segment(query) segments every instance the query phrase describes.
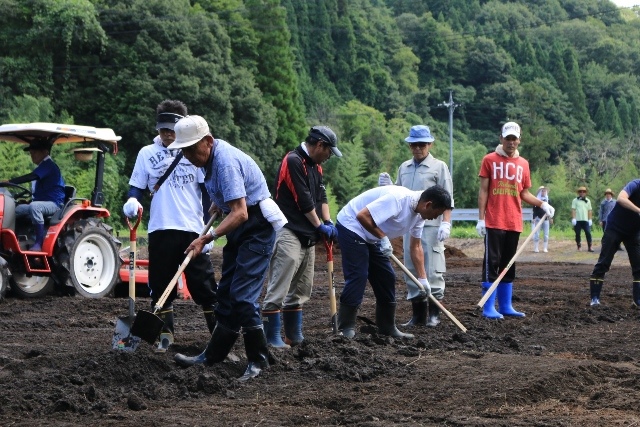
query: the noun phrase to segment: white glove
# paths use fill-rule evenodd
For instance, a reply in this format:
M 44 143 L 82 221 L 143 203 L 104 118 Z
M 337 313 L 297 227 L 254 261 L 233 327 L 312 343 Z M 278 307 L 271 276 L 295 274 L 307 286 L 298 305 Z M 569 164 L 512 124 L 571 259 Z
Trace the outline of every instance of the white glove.
M 382 252 L 382 253 L 385 257 L 389 257 L 391 256 L 393 252 L 393 248 L 390 241 L 388 237 L 387 238 L 386 236 L 381 239 L 380 244 L 380 248 Z
M 142 205 L 140 204 L 136 198 L 131 197 L 127 201 L 123 206 L 123 212 L 127 217 L 132 218 L 137 216 L 139 210 L 142 209 Z
M 426 293 L 426 297 L 428 297 L 431 293 L 431 288 L 427 278 L 419 278 L 418 280 L 422 285 L 423 286 Z
M 437 234 L 437 240 L 441 242 L 449 238 L 451 229 L 451 224 L 448 222 L 446 222 L 442 221 Z
M 379 187 L 380 186 L 392 185 L 394 183 L 392 183 L 390 175 L 386 172 L 384 172 L 379 174 L 378 183 Z
M 549 219 L 553 218 L 555 211 L 555 209 L 550 205 L 546 202 L 543 202 L 540 207 L 540 208 L 544 210 L 544 211 L 547 215 Z
M 477 233 L 478 233 L 480 237 L 484 237 L 486 235 L 486 231 L 485 220 L 478 220 L 476 227 Z
M 571 222 L 573 226 L 576 226 L 577 222 L 575 218 L 572 218 Z
M 592 220 L 590 218 L 588 221 L 588 224 L 591 228 L 592 224 Z
M 215 240 L 212 240 L 212 241 L 204 245 L 204 246 L 201 253 L 207 254 L 211 252 L 211 251 L 215 245 Z

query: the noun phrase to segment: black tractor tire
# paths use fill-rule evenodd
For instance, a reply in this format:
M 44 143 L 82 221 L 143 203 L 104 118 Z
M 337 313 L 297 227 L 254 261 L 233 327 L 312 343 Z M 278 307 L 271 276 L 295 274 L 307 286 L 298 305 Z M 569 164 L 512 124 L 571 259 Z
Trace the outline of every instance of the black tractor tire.
M 13 271 L 11 278 L 11 293 L 17 297 L 26 299 L 33 298 L 41 298 L 46 296 L 53 292 L 55 285 L 53 277 L 49 276 L 42 276 L 36 275 L 28 276 L 23 272 L 17 272 Z
M 99 298 L 110 294 L 119 279 L 119 271 L 121 263 L 118 251 L 122 243 L 113 236 L 112 228 L 95 218 L 81 219 L 68 226 L 58 239 L 56 252 L 54 256 L 58 279 L 63 279 L 65 285 L 75 289 L 76 294 L 89 298 Z

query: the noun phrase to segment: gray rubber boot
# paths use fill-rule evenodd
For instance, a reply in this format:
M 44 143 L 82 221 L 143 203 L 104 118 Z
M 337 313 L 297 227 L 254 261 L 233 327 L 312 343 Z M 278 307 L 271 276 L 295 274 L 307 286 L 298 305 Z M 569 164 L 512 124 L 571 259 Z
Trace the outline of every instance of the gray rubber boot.
M 295 346 L 300 344 L 303 342 L 304 338 L 302 334 L 303 314 L 302 308 L 283 308 L 282 313 L 282 318 L 284 326 L 285 343 L 291 346 Z
M 262 318 L 264 331 L 266 334 L 267 344 L 275 348 L 289 348 L 291 347 L 282 340 L 281 331 L 281 315 L 280 310 L 275 310 L 273 311 L 262 311 Z
M 355 336 L 356 318 L 359 306 L 349 306 L 341 303 L 338 312 L 337 319 L 338 325 L 338 329 L 344 337 L 351 339 Z
M 414 338 L 414 335 L 404 333 L 398 330 L 395 323 L 396 302 L 384 303 L 376 302 L 376 323 L 378 327 L 378 334 L 390 336 L 396 338 Z
M 215 327 L 208 344 L 203 353 L 196 356 L 190 357 L 179 353 L 174 356 L 174 360 L 179 366 L 188 367 L 198 364 L 213 365 L 211 364 L 222 362 L 230 352 L 238 337 L 239 333 L 225 327 L 218 322 Z

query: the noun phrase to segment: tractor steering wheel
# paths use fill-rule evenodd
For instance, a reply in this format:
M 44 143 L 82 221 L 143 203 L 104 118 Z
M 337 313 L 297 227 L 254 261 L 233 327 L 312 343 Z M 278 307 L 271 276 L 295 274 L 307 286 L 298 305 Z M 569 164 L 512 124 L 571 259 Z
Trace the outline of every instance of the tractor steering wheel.
M 32 193 L 29 189 L 19 185 L 8 182 L 0 182 L 0 188 L 7 188 L 12 197 L 17 201 L 18 199 L 24 200 L 28 203 L 30 203 L 32 198 Z

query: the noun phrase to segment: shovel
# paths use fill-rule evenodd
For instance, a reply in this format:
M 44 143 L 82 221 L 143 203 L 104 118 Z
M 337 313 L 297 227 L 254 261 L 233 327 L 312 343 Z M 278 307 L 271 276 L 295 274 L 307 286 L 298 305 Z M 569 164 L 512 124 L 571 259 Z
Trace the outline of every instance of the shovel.
M 143 310 L 139 311 L 131 328 L 131 333 L 149 343 L 154 344 L 161 332 L 164 322 L 156 313 L 162 308 L 172 291 L 181 275 L 189 263 L 193 255 L 193 249 L 187 255 L 176 273 L 155 305 L 153 312 Z M 199 236 L 200 237 L 204 236 L 217 218 L 218 214 L 214 213 Z
M 332 329 L 334 334 L 338 334 L 337 313 L 337 307 L 335 289 L 334 282 L 333 259 L 333 243 L 325 238 L 324 243 L 326 249 L 327 255 L 327 264 L 329 279 L 329 295 L 330 309 Z
M 135 290 L 136 242 L 137 236 L 136 231 L 142 217 L 142 209 L 139 208 L 136 223 L 132 226 L 128 218 L 125 218 L 130 231 L 129 264 L 129 298 L 128 303 L 129 311 L 129 315 L 125 317 L 119 317 L 116 322 L 115 331 L 112 340 L 112 348 L 115 350 L 129 351 L 130 352 L 135 351 L 141 341 L 141 339 L 131 333 L 131 327 L 135 319 Z

